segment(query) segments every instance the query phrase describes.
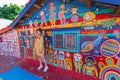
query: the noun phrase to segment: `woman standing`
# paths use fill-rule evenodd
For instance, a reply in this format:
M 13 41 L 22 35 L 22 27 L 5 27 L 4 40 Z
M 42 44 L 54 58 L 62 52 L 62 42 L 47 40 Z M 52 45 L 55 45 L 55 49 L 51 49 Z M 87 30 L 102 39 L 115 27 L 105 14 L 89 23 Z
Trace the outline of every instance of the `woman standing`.
M 37 32 L 34 32 L 35 37 L 35 41 L 34 48 L 36 54 L 39 58 L 39 62 L 40 64 L 38 68 L 36 69 L 39 70 L 43 68 L 42 63 L 43 61 L 45 65 L 45 67 L 43 71 L 45 72 L 49 69 L 47 65 L 46 61 L 44 57 L 44 42 L 43 38 L 42 31 L 43 30 L 39 29 L 37 30 L 35 31 Z

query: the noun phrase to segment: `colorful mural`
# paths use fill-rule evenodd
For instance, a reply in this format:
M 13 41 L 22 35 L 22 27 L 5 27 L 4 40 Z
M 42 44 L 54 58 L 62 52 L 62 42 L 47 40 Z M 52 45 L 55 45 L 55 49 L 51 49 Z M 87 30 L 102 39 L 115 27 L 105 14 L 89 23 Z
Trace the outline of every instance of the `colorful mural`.
M 20 55 L 22 58 L 29 58 L 30 59 L 30 58 L 36 58 L 34 57 L 34 52 L 33 51 L 34 49 L 33 49 L 33 44 L 34 44 L 34 36 L 33 33 L 31 34 L 31 29 L 28 31 L 27 29 L 24 29 L 25 28 L 27 27 L 25 26 L 21 32 L 19 31 L 19 44 L 20 44 L 20 52 L 21 54 Z M 32 32 L 34 31 L 32 30 Z M 32 29 L 33 29 L 33 28 Z
M 84 70 L 82 70 L 84 74 L 85 72 L 85 74 L 93 76 L 98 77 L 98 72 L 96 66 L 95 67 L 96 62 L 95 58 L 91 56 L 87 56 L 85 59 L 85 63 L 87 64 L 84 64 L 83 69 Z
M 75 53 L 74 56 L 73 62 L 74 62 L 75 71 L 77 72 L 81 72 L 82 64 L 83 64 L 82 57 L 79 53 Z
M 20 58 L 19 44 L 18 39 L 18 35 L 17 30 L 13 29 L 12 30 L 8 32 L 1 35 L 2 42 L 1 40 L 0 45 L 0 55 L 10 56 Z
M 100 67 L 100 72 L 99 76 L 102 80 L 106 79 L 107 80 L 119 80 L 120 78 L 120 59 L 119 57 L 116 64 L 115 61 L 111 58 L 106 58 L 106 64 L 107 62 L 106 66 L 105 63 L 101 62 L 98 63 L 99 69 Z
M 120 78 L 119 76 L 120 72 L 119 73 L 120 65 L 120 59 L 119 61 L 120 55 L 120 24 L 119 26 L 120 20 L 120 16 L 116 16 L 118 17 L 108 14 L 114 11 L 113 8 L 99 7 L 99 10 L 96 11 L 96 7 L 95 5 L 90 9 L 86 8 L 83 2 L 79 3 L 76 1 L 72 1 L 71 4 L 63 3 L 62 0 L 55 0 L 53 1 L 49 0 L 42 8 L 42 9 L 35 12 L 30 19 L 26 24 L 29 24 L 19 27 L 18 26 L 20 48 L 21 58 L 36 59 L 33 46 L 34 46 L 34 36 L 33 31 L 39 28 L 43 29 L 45 46 L 45 57 L 47 61 L 48 64 L 58 67 L 84 74 L 100 78 L 102 80 L 119 80 Z

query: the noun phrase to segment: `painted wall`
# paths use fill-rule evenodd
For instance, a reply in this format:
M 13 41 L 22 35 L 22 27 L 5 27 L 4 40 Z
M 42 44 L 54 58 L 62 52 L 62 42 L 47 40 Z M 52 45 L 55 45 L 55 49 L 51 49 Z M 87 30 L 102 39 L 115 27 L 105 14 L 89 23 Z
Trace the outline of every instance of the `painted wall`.
M 38 28 L 42 28 L 43 30 L 45 45 L 45 57 L 48 63 L 49 64 L 69 70 L 70 70 L 81 73 L 85 73 L 85 74 L 100 78 L 102 80 L 119 80 L 120 78 L 120 26 L 120 17 L 116 17 L 110 13 L 114 11 L 114 9 L 110 8 L 102 7 L 95 6 L 93 5 L 91 9 L 89 9 L 85 7 L 85 3 L 78 3 L 78 2 L 74 0 L 71 4 L 66 4 L 59 0 L 54 0 L 54 2 L 53 2 L 49 0 L 44 6 L 43 8 L 38 10 L 34 13 L 32 17 L 27 20 L 26 19 L 26 24 L 28 24 L 29 25 L 22 24 L 26 26 L 20 26 L 18 31 L 19 35 L 20 50 L 21 56 L 22 58 L 35 59 L 36 59 L 33 47 L 33 43 L 34 39 L 33 30 L 37 29 Z M 96 10 L 97 7 L 100 9 Z
M 17 30 L 13 29 L 12 30 L 2 34 L 1 36 L 0 47 L 0 55 L 10 56 L 20 58 L 20 53 L 19 49 L 20 51 L 19 47 L 18 36 Z

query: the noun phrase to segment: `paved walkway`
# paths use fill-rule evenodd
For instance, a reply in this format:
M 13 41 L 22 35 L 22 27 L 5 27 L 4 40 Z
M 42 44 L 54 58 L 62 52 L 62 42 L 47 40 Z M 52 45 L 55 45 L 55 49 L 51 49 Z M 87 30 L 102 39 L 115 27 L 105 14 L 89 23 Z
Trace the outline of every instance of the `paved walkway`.
M 71 71 L 66 70 L 52 66 L 49 65 L 50 70 L 49 68 L 48 72 L 44 73 L 42 70 L 40 71 L 37 70 L 38 65 L 38 61 L 28 60 L 23 60 L 23 59 L 21 60 L 16 58 L 4 56 L 0 56 L 0 73 L 7 71 L 17 65 L 18 66 L 19 66 L 30 72 L 31 72 L 36 75 L 42 77 L 46 80 L 99 80 L 99 79 L 88 76 L 78 73 Z

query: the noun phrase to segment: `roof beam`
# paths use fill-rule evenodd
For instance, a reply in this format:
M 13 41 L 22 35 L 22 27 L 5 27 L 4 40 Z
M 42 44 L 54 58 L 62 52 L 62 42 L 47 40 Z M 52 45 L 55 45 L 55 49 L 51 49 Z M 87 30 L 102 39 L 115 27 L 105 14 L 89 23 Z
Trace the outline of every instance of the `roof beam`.
M 23 23 L 24 23 L 24 20 L 21 20 L 18 22 Z
M 76 1 L 84 2 L 87 0 L 78 0 Z
M 105 3 L 97 2 L 95 2 L 97 5 L 102 6 L 114 8 L 117 8 L 117 6 Z
M 23 16 L 30 17 L 32 16 L 28 13 L 27 13 Z
M 66 0 L 66 2 L 70 4 L 71 2 L 71 0 Z
M 120 12 L 120 6 L 116 8 L 115 13 L 116 14 L 118 14 L 119 16 Z
M 82 2 L 86 2 L 86 4 L 87 8 L 91 8 L 92 4 L 92 0 L 76 0 Z
M 87 8 L 91 8 L 92 4 L 92 0 L 85 0 L 86 2 Z
M 33 6 L 39 9 L 40 7 L 41 9 L 40 5 L 36 4 L 33 5 Z
M 71 0 L 63 0 L 63 2 L 68 3 L 68 4 L 71 3 Z

